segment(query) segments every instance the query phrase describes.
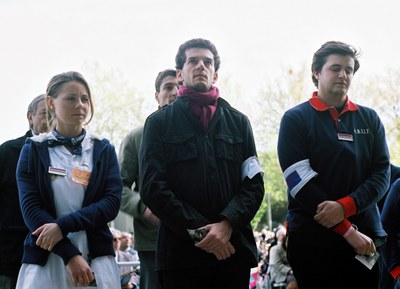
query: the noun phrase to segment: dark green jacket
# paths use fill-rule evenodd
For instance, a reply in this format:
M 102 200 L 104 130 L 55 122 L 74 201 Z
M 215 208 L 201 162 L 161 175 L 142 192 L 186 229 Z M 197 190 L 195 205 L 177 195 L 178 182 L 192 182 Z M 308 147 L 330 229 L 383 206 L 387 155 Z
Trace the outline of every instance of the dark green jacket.
M 130 215 L 134 218 L 134 249 L 138 251 L 156 251 L 157 234 L 159 226 L 152 223 L 143 216 L 146 207 L 140 198 L 138 180 L 139 182 L 139 162 L 138 155 L 143 132 L 143 125 L 137 129 L 133 130 L 126 136 L 121 144 L 119 151 L 119 162 L 121 175 L 123 182 L 123 186 L 121 208 L 122 211 Z

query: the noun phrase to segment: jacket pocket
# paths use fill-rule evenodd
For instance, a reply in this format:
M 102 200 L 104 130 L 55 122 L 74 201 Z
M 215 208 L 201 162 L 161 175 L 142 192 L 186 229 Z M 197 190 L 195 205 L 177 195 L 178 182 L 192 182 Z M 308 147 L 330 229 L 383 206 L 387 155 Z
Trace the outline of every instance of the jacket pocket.
M 240 163 L 243 162 L 242 148 L 243 146 L 244 140 L 242 137 L 233 135 L 223 134 L 216 134 L 215 137 L 216 154 L 218 158 L 220 158 Z
M 198 157 L 198 153 L 195 139 L 194 134 L 185 134 L 187 135 L 171 136 L 162 139 L 163 144 L 165 152 L 166 161 L 168 164 L 177 162 L 190 160 L 194 159 Z

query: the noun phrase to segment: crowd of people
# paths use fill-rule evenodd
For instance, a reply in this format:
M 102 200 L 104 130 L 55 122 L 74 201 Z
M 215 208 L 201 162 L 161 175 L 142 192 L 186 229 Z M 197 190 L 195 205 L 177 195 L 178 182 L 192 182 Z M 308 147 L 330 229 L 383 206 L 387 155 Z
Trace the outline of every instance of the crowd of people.
M 297 289 L 297 283 L 293 271 L 287 259 L 287 232 L 285 224 L 279 224 L 271 230 L 265 228 L 261 231 L 254 231 L 254 234 L 258 250 L 258 267 L 253 270 L 254 273 L 250 275 L 250 280 L 249 289 L 270 289 L 274 288 L 281 289 L 285 288 L 292 289 Z
M 115 254 L 115 259 L 120 268 L 120 272 L 121 276 L 120 280 L 121 284 L 121 289 L 139 289 L 140 277 L 140 262 L 137 251 L 132 248 L 132 234 L 128 232 L 119 230 L 114 228 L 110 228 L 113 236 L 113 242 Z
M 273 231 L 254 232 L 250 223 L 261 205 L 264 195 L 264 173 L 259 161 L 251 124 L 247 116 L 231 106 L 221 95 L 217 85 L 221 61 L 217 48 L 209 40 L 197 38 L 186 41 L 179 47 L 175 59 L 176 68 L 161 71 L 155 79 L 155 97 L 159 108 L 147 118 L 143 126 L 134 129 L 125 137 L 118 151 L 108 140 L 87 130 L 87 125 L 94 116 L 94 103 L 89 84 L 79 72 L 71 71 L 58 74 L 50 79 L 45 94 L 35 98 L 28 108 L 29 131 L 22 137 L 0 145 L 1 172 L 0 201 L 0 289 L 62 288 L 93 287 L 101 288 L 182 289 L 312 288 L 343 289 L 357 288 L 384 289 L 399 287 L 400 263 L 398 240 L 400 229 L 400 201 L 399 168 L 391 164 L 383 125 L 377 113 L 371 108 L 354 103 L 347 95 L 354 76 L 360 67 L 358 50 L 340 41 L 327 41 L 314 53 L 310 75 L 317 89 L 308 100 L 286 111 L 282 117 L 277 144 L 279 161 L 288 190 L 288 213 L 285 222 Z M 134 217 L 134 234 L 108 227 L 121 210 Z

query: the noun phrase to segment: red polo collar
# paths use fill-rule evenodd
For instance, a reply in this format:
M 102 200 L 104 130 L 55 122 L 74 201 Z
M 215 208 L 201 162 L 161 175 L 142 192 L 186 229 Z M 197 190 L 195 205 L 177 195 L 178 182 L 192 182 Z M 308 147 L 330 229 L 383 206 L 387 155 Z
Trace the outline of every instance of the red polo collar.
M 319 111 L 323 111 L 328 110 L 332 108 L 327 105 L 318 97 L 317 92 L 318 91 L 314 91 L 311 98 L 310 97 L 309 101 L 311 105 L 315 109 Z M 348 96 L 346 96 L 345 106 L 341 113 L 342 114 L 347 111 L 354 111 L 358 110 L 358 109 L 357 105 L 352 102 L 348 99 Z
M 335 107 L 326 105 L 318 96 L 316 91 L 314 92 L 313 92 L 312 96 L 309 100 L 310 105 L 315 109 L 318 111 L 324 111 L 328 110 L 335 124 L 335 125 L 337 129 L 339 125 L 338 121 L 340 116 L 344 114 L 345 112 L 350 111 L 357 111 L 358 107 L 354 103 L 349 100 L 347 95 L 346 94 L 345 106 L 341 113 L 339 114 Z

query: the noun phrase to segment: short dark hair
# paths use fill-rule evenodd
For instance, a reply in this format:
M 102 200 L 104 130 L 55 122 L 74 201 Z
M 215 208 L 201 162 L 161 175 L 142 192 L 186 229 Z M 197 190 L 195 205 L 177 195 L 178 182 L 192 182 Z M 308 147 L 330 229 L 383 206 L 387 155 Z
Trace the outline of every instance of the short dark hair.
M 158 74 L 155 81 L 155 90 L 158 92 L 160 92 L 161 85 L 164 79 L 169 76 L 176 77 L 176 70 L 171 69 L 167 69 L 158 73 Z
M 62 86 L 67 83 L 73 81 L 75 81 L 83 85 L 87 91 L 90 102 L 90 117 L 86 124 L 90 122 L 93 117 L 94 111 L 94 107 L 91 92 L 88 84 L 84 77 L 78 72 L 72 71 L 68 71 L 70 72 L 61 73 L 54 76 L 52 78 L 48 84 L 46 91 L 46 95 L 55 99 L 57 98 Z M 54 116 L 52 114 L 52 119 Z
M 197 39 L 192 39 L 187 41 L 181 45 L 180 46 L 177 53 L 175 60 L 177 70 L 178 69 L 182 69 L 186 60 L 186 50 L 190 49 L 191 48 L 203 48 L 207 49 L 211 51 L 214 57 L 214 63 L 215 71 L 218 71 L 221 62 L 220 57 L 217 50 L 215 46 L 211 41 L 205 39 L 199 38 L 195 38 Z
M 314 77 L 314 72 L 321 72 L 322 68 L 327 60 L 328 56 L 335 54 L 345 56 L 351 56 L 354 60 L 355 64 L 354 65 L 354 74 L 359 69 L 360 65 L 358 59 L 359 55 L 359 51 L 352 46 L 348 44 L 338 41 L 328 41 L 321 46 L 314 54 L 311 67 L 312 75 L 312 80 L 316 87 L 318 87 L 318 80 Z

